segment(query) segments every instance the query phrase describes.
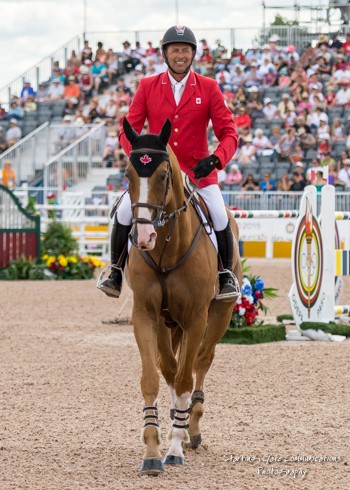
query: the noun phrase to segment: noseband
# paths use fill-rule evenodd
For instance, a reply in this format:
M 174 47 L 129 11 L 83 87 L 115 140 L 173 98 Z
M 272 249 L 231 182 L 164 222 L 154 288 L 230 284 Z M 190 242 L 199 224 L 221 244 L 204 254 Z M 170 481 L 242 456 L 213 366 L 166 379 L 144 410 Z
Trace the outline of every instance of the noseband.
M 154 226 L 154 228 L 158 228 L 164 225 L 169 219 L 164 211 L 165 204 L 167 195 L 169 191 L 170 186 L 170 182 L 173 182 L 173 178 L 172 169 L 170 163 L 170 159 L 169 155 L 167 151 L 159 150 L 148 148 L 144 148 L 140 149 L 131 151 L 130 156 L 141 153 L 141 154 L 145 154 L 150 153 L 164 155 L 164 159 L 167 163 L 166 186 L 161 204 L 156 204 L 141 202 L 134 203 L 131 205 L 133 216 L 132 224 L 150 224 Z M 139 208 L 146 208 L 151 210 L 155 210 L 156 213 L 154 219 L 151 219 L 135 217 L 135 210 Z

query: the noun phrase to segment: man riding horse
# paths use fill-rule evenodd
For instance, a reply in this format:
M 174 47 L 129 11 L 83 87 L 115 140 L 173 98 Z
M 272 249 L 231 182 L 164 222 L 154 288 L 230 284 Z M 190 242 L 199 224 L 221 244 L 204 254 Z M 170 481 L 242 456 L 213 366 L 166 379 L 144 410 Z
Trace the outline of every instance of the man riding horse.
M 162 42 L 163 55 L 168 68 L 167 72 L 154 76 L 141 79 L 128 113 L 128 120 L 132 127 L 140 134 L 147 118 L 150 133 L 158 134 L 167 118 L 172 123 L 172 132 L 169 143 L 178 160 L 180 167 L 189 177 L 206 204 L 211 217 L 218 244 L 218 249 L 222 264 L 222 269 L 219 273 L 219 292 L 216 299 L 229 299 L 237 296 L 236 282 L 232 271 L 233 237 L 223 198 L 218 185 L 217 169 L 223 169 L 236 152 L 238 138 L 232 114 L 225 104 L 223 96 L 216 81 L 193 72 L 191 68 L 196 52 L 197 44 L 194 34 L 187 26 L 172 26 L 165 32 Z M 126 256 L 124 252 L 132 222 L 132 214 L 130 196 L 126 193 L 119 204 L 114 220 L 111 238 L 111 275 L 98 287 L 109 296 L 119 297 L 122 284 L 122 271 L 125 265 Z M 207 131 L 210 120 L 219 143 L 213 154 L 209 155 Z M 120 143 L 126 154 L 130 156 L 131 146 L 122 128 L 119 137 Z

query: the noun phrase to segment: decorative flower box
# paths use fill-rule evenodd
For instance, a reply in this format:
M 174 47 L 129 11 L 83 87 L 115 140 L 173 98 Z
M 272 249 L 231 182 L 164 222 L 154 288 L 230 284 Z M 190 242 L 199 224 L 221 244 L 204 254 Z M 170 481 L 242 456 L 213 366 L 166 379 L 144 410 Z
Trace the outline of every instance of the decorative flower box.
M 286 327 L 281 324 L 277 325 L 261 325 L 238 328 L 231 328 L 229 327 L 223 337 L 221 338 L 220 343 L 249 344 L 254 344 L 278 341 L 284 341 L 286 334 Z

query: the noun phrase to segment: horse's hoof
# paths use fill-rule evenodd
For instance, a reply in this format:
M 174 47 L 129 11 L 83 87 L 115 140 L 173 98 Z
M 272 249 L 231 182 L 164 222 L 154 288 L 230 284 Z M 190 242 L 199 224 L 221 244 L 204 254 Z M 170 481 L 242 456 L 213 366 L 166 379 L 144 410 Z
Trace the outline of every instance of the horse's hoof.
M 191 449 L 193 450 L 198 449 L 202 442 L 202 439 L 201 434 L 197 434 L 199 435 L 191 436 L 190 437 L 190 442 L 188 443 L 184 443 L 184 447 L 187 449 Z
M 158 476 L 160 473 L 164 471 L 163 463 L 162 459 L 158 458 L 146 458 L 142 460 L 141 469 L 141 474 L 146 475 L 154 476 Z
M 181 456 L 167 455 L 165 459 L 164 460 L 164 464 L 176 466 L 180 466 L 184 465 L 184 461 L 185 461 L 184 457 Z

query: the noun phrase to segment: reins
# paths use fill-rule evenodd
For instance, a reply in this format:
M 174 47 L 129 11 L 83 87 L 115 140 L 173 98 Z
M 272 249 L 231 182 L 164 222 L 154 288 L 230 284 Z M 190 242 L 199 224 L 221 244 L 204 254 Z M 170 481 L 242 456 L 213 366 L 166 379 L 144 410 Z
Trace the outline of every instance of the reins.
M 204 225 L 200 223 L 189 247 L 183 256 L 173 265 L 166 267 L 162 265 L 163 256 L 167 246 L 171 239 L 177 219 L 180 217 L 181 213 L 186 211 L 193 198 L 195 191 L 194 186 L 188 194 L 183 203 L 180 207 L 169 212 L 164 211 L 166 200 L 170 187 L 170 181 L 173 185 L 173 173 L 168 152 L 161 150 L 156 150 L 149 148 L 141 148 L 143 149 L 134 150 L 130 153 L 140 153 L 144 154 L 151 153 L 163 154 L 167 163 L 167 180 L 163 198 L 161 204 L 139 202 L 132 204 L 133 215 L 136 208 L 147 208 L 156 211 L 154 219 L 139 218 L 134 216 L 132 222 L 134 224 L 151 224 L 156 228 L 164 227 L 168 222 L 169 225 L 159 259 L 158 264 L 147 251 L 141 249 L 141 253 L 148 266 L 156 272 L 161 286 L 162 293 L 161 316 L 163 316 L 165 321 L 165 325 L 171 327 L 177 325 L 171 317 L 168 305 L 168 295 L 166 281 L 169 274 L 183 265 L 192 253 L 196 246 Z

